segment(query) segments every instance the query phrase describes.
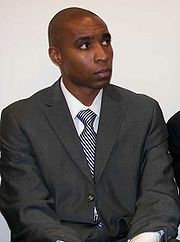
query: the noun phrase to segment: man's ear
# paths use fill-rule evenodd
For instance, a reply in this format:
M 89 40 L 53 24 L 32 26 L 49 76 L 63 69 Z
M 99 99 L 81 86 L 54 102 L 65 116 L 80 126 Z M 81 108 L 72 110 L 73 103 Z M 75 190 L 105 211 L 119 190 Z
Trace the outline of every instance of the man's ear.
M 62 64 L 62 61 L 61 56 L 58 50 L 56 50 L 58 49 L 54 47 L 50 47 L 48 51 L 49 53 L 50 58 L 54 64 L 58 66 L 59 68 Z

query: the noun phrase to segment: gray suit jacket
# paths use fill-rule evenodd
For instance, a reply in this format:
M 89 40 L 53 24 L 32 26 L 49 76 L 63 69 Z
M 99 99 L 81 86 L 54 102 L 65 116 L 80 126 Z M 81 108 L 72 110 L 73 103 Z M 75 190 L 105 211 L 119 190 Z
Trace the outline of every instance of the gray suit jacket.
M 126 234 L 131 237 L 143 232 L 164 229 L 166 239 L 176 236 L 176 232 L 180 217 L 180 211 L 171 166 L 171 160 L 167 152 L 167 132 L 161 111 L 156 101 L 144 95 L 138 95 L 125 89 L 110 85 L 104 90 L 103 95 L 99 127 L 97 137 L 95 183 L 93 182 L 85 160 L 78 136 L 65 100 L 57 81 L 52 87 L 43 90 L 29 98 L 15 103 L 6 108 L 2 113 L 2 126 L 1 130 L 2 154 L 0 165 L 2 177 L 2 183 L 0 193 L 0 204 L 2 212 L 8 223 L 12 232 L 12 242 L 55 242 L 57 238 L 70 242 L 83 242 L 95 225 L 93 221 L 93 208 L 96 204 L 101 219 L 109 233 L 114 237 L 118 232 Z

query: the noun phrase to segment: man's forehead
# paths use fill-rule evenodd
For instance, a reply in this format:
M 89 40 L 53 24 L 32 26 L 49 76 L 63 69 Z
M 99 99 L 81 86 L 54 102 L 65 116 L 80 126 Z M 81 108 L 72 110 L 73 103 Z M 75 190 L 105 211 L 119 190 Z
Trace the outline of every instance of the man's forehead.
M 77 18 L 72 20 L 68 22 L 66 26 L 66 30 L 71 32 L 72 33 L 80 35 L 87 35 L 92 34 L 95 32 L 103 33 L 107 32 L 108 34 L 108 30 L 106 25 L 100 18 L 96 17 L 92 16 L 94 17 L 89 17 Z

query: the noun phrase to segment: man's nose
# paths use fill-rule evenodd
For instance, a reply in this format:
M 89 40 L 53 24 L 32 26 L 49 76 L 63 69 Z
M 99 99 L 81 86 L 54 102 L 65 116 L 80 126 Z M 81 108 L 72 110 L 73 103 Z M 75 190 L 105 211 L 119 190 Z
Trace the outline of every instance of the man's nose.
M 94 60 L 96 63 L 101 62 L 106 62 L 108 60 L 109 56 L 107 51 L 107 47 L 105 46 L 100 45 L 102 44 L 98 44 L 95 49 L 94 58 Z

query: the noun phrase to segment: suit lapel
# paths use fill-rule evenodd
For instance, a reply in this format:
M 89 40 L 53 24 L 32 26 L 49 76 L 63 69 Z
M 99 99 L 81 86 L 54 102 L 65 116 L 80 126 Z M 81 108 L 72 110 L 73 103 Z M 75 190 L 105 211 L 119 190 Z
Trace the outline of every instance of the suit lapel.
M 90 181 L 93 182 L 83 152 L 72 118 L 66 103 L 65 99 L 59 86 L 59 79 L 48 91 L 45 97 L 43 97 L 44 105 L 44 111 L 47 118 L 50 124 L 57 136 L 60 142 L 65 148 L 76 164 Z M 103 95 L 100 118 L 99 127 L 97 137 L 96 158 L 95 179 L 97 183 L 105 167 L 108 160 L 119 129 L 121 125 L 123 119 L 123 115 L 126 107 L 120 104 L 121 100 L 120 94 L 115 92 L 115 90 L 111 85 L 104 90 Z
M 87 164 L 86 160 L 85 160 L 82 148 L 80 144 L 79 138 L 77 133 L 70 113 L 66 103 L 65 99 L 59 86 L 59 82 L 56 82 L 55 85 L 50 88 L 49 93 L 49 97 L 45 104 L 44 111 L 51 125 L 59 140 L 63 145 L 69 154 L 77 165 L 88 178 L 92 183 L 92 180 Z
M 120 103 L 121 102 L 121 98 L 119 93 L 111 86 L 105 89 L 103 95 L 102 105 L 101 109 L 101 113 L 98 132 L 97 136 L 96 157 L 95 177 L 96 183 L 97 183 L 105 167 L 108 160 L 113 147 L 113 145 L 116 139 L 117 134 L 122 122 L 124 113 L 125 111 L 125 106 Z

